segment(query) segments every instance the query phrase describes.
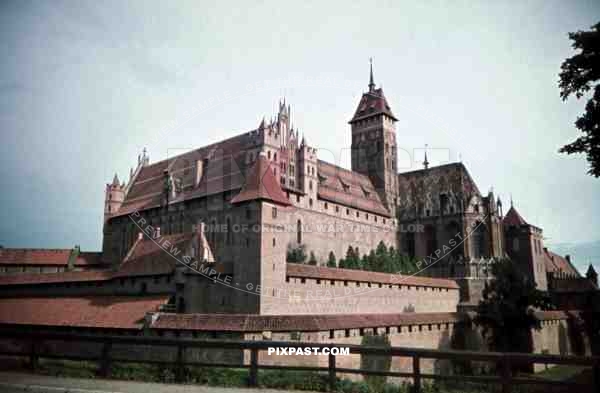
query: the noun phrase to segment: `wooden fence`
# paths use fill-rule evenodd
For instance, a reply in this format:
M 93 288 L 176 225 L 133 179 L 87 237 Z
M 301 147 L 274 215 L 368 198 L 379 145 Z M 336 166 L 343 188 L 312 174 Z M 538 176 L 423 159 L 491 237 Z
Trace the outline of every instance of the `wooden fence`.
M 447 350 L 434 350 L 417 348 L 395 347 L 387 348 L 329 343 L 305 343 L 295 342 L 188 339 L 139 336 L 116 336 L 51 333 L 12 332 L 0 331 L 0 340 L 8 339 L 27 344 L 25 351 L 0 351 L 1 356 L 27 356 L 32 369 L 36 370 L 40 356 L 44 358 L 99 362 L 99 376 L 109 376 L 112 361 L 122 362 L 158 364 L 174 366 L 176 370 L 176 380 L 180 382 L 184 380 L 185 366 L 244 368 L 249 369 L 249 386 L 258 386 L 258 369 L 310 371 L 327 373 L 330 390 L 336 390 L 337 373 L 412 378 L 414 392 L 420 393 L 423 379 L 443 381 L 463 381 L 500 385 L 503 393 L 510 392 L 512 387 L 518 385 L 547 385 L 582 386 L 581 383 L 569 381 L 556 381 L 513 375 L 512 367 L 537 364 L 574 365 L 591 367 L 593 377 L 593 392 L 600 392 L 600 357 L 585 357 L 538 354 L 482 352 Z M 412 372 L 382 371 L 342 368 L 336 367 L 336 355 L 328 354 L 328 367 L 306 367 L 259 364 L 259 351 L 266 351 L 270 348 L 299 348 L 297 347 L 316 348 L 348 347 L 351 354 L 412 358 Z M 473 361 L 494 363 L 499 375 L 450 375 L 426 373 L 421 372 L 421 359 L 440 359 L 464 362 Z M 176 350 L 176 360 L 169 362 L 162 360 L 141 360 L 135 357 L 125 358 L 121 356 L 115 358 L 111 357 L 111 348 L 116 344 L 168 347 Z M 231 364 L 191 361 L 185 357 L 188 348 L 201 349 L 242 350 L 250 351 L 250 361 L 246 364 Z M 75 347 L 78 343 L 96 343 L 102 346 L 101 355 L 90 355 L 40 354 L 39 350 L 44 341 L 66 341 Z M 280 361 L 285 362 L 286 358 L 282 356 Z

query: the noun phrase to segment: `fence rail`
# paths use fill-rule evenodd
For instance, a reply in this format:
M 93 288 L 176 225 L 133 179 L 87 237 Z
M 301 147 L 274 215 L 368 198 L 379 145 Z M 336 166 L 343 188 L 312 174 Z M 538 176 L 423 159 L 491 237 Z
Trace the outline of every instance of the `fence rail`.
M 186 366 L 245 368 L 249 370 L 249 386 L 258 386 L 258 369 L 275 370 L 314 371 L 327 373 L 329 388 L 335 390 L 337 382 L 337 375 L 341 373 L 412 378 L 414 393 L 420 393 L 423 379 L 446 381 L 464 381 L 496 384 L 502 386 L 502 393 L 509 393 L 514 385 L 549 385 L 584 386 L 577 382 L 548 380 L 515 376 L 512 371 L 514 366 L 539 364 L 572 365 L 584 366 L 592 368 L 593 384 L 593 392 L 600 392 L 600 357 L 588 357 L 539 354 L 483 352 L 396 347 L 387 348 L 335 343 L 312 343 L 272 341 L 209 340 L 139 336 L 116 336 L 58 333 L 40 333 L 17 331 L 0 331 L 0 340 L 8 339 L 19 340 L 28 344 L 25 351 L 0 351 L 0 355 L 28 357 L 30 367 L 34 370 L 39 367 L 39 359 L 43 358 L 98 362 L 98 375 L 109 376 L 112 362 L 171 365 L 176 367 L 176 380 L 180 382 L 184 380 L 184 371 Z M 412 371 L 407 372 L 341 368 L 336 367 L 336 355 L 328 354 L 328 367 L 314 367 L 259 364 L 259 352 L 272 348 L 324 348 L 333 346 L 348 348 L 351 354 L 405 357 L 412 359 Z M 421 359 L 492 362 L 496 364 L 500 375 L 450 375 L 421 373 Z M 250 360 L 248 364 L 238 364 L 191 361 L 185 358 L 187 348 L 204 349 L 229 349 L 250 351 Z M 112 346 L 120 344 L 168 347 L 176 349 L 175 361 L 152 360 L 135 358 L 111 357 Z M 41 345 L 47 341 L 66 341 L 74 347 L 78 343 L 99 343 L 103 346 L 100 355 L 75 355 L 40 353 Z

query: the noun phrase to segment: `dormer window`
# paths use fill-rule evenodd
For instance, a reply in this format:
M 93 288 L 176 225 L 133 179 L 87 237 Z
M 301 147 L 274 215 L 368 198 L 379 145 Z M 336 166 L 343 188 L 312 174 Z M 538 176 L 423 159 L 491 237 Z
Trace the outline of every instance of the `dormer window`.
M 364 186 L 361 186 L 361 188 L 366 198 L 369 198 L 371 194 L 371 192 L 367 190 Z
M 349 192 L 350 190 L 350 185 L 346 183 L 342 180 L 340 178 L 340 182 L 343 188 L 344 192 Z

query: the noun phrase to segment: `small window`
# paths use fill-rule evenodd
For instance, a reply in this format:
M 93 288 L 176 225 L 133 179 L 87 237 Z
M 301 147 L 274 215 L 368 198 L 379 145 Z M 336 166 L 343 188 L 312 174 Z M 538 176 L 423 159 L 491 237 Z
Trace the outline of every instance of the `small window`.
M 297 202 L 298 203 L 300 203 L 301 199 L 300 195 L 298 195 L 296 196 Z
M 272 246 L 275 247 L 276 245 L 276 238 L 273 238 L 272 241 Z
M 276 219 L 277 217 L 278 212 L 276 207 L 273 207 L 272 210 L 272 218 Z
M 324 209 L 327 210 L 328 208 L 328 204 L 326 201 L 324 204 Z
M 309 206 L 312 207 L 313 205 L 313 199 L 311 199 L 313 198 L 309 199 Z
M 346 209 L 346 214 L 349 215 L 350 214 L 350 210 L 348 209 Z
M 336 206 L 335 210 L 337 214 L 338 212 L 339 214 L 339 206 Z

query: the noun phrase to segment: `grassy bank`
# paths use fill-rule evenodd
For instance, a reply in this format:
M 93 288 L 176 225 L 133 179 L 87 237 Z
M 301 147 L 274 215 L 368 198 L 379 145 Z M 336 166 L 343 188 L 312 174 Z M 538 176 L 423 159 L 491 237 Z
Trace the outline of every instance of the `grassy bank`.
M 259 387 L 286 390 L 328 391 L 327 373 L 281 370 L 259 370 Z M 248 387 L 248 370 L 240 368 L 224 368 L 186 367 L 183 375 L 185 383 L 221 387 Z M 176 383 L 176 370 L 172 366 L 152 365 L 137 363 L 111 363 L 110 379 L 165 383 Z M 38 373 L 50 376 L 93 379 L 98 377 L 98 365 L 94 362 L 40 359 Z M 411 384 L 373 383 L 366 381 L 354 381 L 338 378 L 336 392 L 347 393 L 411 393 Z M 476 393 L 499 392 L 501 386 L 463 382 L 435 384 L 424 380 L 422 393 Z M 578 377 L 584 369 L 580 367 L 558 366 L 536 374 L 535 378 L 555 380 L 567 380 Z M 546 392 L 545 387 L 522 386 L 513 388 L 513 392 Z M 27 365 L 24 359 L 12 362 L 7 368 L 23 370 Z

